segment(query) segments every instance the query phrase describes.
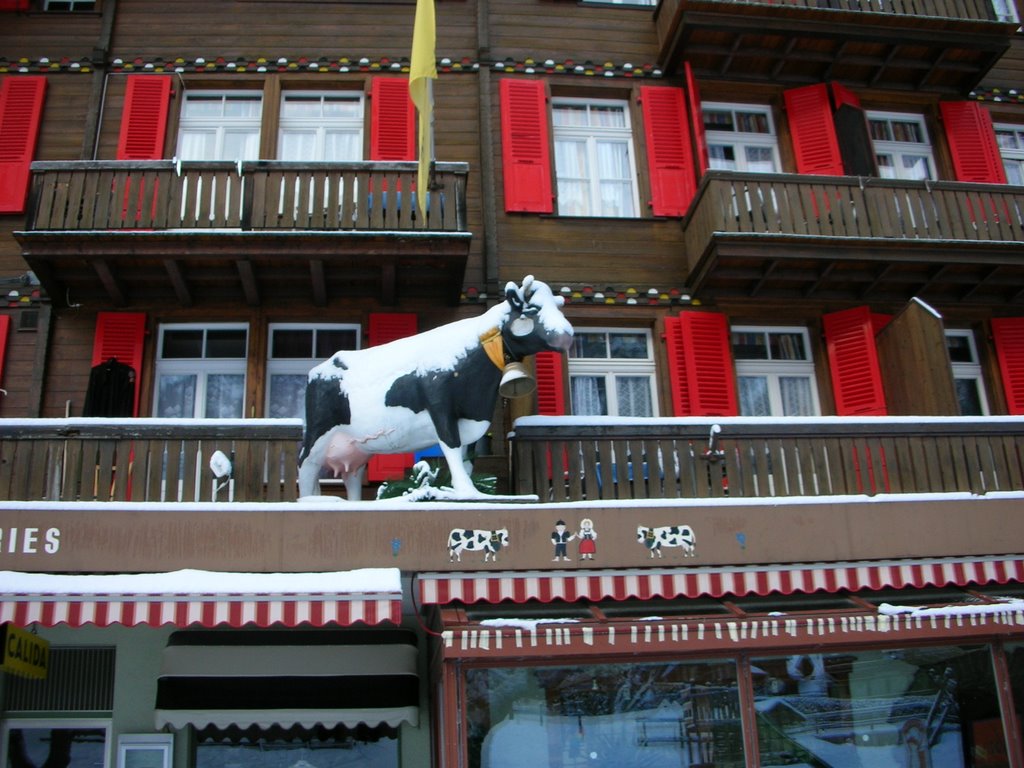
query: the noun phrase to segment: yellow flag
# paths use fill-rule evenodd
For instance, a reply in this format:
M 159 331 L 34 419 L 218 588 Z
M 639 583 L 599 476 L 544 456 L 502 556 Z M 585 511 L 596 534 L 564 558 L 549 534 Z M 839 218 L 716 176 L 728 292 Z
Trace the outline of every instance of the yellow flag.
M 410 95 L 419 113 L 417 203 L 421 219 L 425 221 L 429 194 L 428 188 L 430 167 L 433 160 L 433 80 L 437 78 L 435 47 L 436 43 L 435 9 L 433 0 L 417 0 L 410 64 L 410 76 L 409 83 Z

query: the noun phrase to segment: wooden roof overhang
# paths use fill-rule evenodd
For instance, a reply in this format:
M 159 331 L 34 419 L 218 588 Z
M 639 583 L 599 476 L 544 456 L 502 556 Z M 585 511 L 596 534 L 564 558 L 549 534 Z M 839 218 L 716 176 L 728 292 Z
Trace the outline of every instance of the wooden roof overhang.
M 698 78 L 720 78 L 796 85 L 834 80 L 855 87 L 874 87 L 905 90 L 923 89 L 963 95 L 976 85 L 1009 46 L 1017 24 L 985 18 L 992 9 L 964 2 L 960 18 L 953 18 L 927 3 L 901 13 L 899 2 L 886 5 L 883 13 L 861 0 L 774 3 L 767 1 L 735 2 L 728 0 L 662 0 L 655 18 L 660 42 L 659 62 L 667 74 L 678 73 L 684 61 L 689 63 Z
M 936 305 L 963 304 L 1000 306 L 1024 304 L 1024 244 L 1011 242 L 991 243 L 941 242 L 763 235 L 713 234 L 705 251 L 692 262 L 686 289 L 693 297 L 789 300 L 836 300 L 880 303 L 891 302 L 904 303 L 915 297 Z
M 370 297 L 388 305 L 407 299 L 433 299 L 448 304 L 458 303 L 472 236 L 469 232 L 403 231 L 264 231 L 182 230 L 146 231 L 104 230 L 16 231 L 25 259 L 53 301 L 71 303 L 99 295 L 118 308 L 164 301 L 182 306 L 239 302 L 252 306 L 299 301 L 322 307 L 335 298 Z

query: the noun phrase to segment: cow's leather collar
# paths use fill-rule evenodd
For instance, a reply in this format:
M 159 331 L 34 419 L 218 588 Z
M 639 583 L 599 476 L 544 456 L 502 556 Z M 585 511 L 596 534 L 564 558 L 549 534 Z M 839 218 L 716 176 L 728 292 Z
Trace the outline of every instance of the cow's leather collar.
M 500 370 L 504 370 L 504 349 L 502 336 L 499 328 L 495 327 L 480 336 L 480 341 L 489 358 L 496 367 Z

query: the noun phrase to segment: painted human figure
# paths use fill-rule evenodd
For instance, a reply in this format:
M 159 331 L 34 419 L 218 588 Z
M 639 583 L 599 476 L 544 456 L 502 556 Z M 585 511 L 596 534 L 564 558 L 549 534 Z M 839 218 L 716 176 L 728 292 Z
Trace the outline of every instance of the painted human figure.
M 551 539 L 554 545 L 554 555 L 552 562 L 560 560 L 567 561 L 570 559 L 567 554 L 567 544 L 576 538 L 576 534 L 567 531 L 566 523 L 562 520 L 558 520 L 555 526 L 555 530 L 551 534 Z
M 578 532 L 580 560 L 593 560 L 596 552 L 596 542 L 597 534 L 593 526 L 593 521 L 587 517 L 580 521 L 580 531 Z

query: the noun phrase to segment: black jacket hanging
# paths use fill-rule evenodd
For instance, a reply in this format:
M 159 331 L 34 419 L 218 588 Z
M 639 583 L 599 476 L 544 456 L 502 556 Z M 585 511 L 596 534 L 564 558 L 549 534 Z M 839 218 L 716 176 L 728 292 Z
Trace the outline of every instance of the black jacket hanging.
M 105 417 L 129 417 L 134 416 L 136 372 L 132 367 L 115 359 L 111 359 L 93 367 L 90 376 L 82 416 Z

